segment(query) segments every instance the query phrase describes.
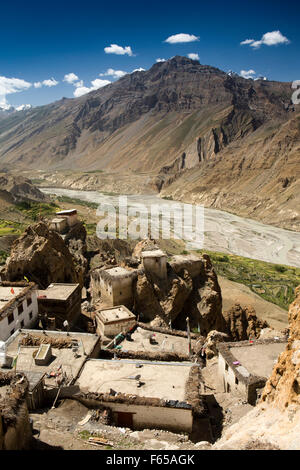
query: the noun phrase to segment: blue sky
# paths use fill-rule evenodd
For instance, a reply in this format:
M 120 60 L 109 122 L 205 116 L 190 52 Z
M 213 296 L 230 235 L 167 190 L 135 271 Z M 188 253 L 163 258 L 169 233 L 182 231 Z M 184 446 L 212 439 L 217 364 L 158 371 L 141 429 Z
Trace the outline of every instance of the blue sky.
M 201 63 L 216 66 L 225 71 L 248 72 L 250 77 L 265 76 L 269 79 L 285 81 L 300 80 L 300 32 L 299 24 L 300 4 L 290 0 L 256 1 L 189 1 L 165 0 L 146 2 L 137 1 L 109 2 L 96 1 L 80 2 L 65 0 L 48 2 L 20 1 L 3 2 L 1 6 L 0 52 L 0 102 L 16 106 L 26 103 L 37 105 L 46 104 L 61 98 L 78 96 L 109 81 L 116 81 L 117 74 L 104 75 L 111 69 L 129 73 L 138 68 L 148 69 L 158 58 L 167 59 L 175 55 L 198 54 Z M 130 48 L 122 55 L 106 53 L 104 49 L 113 45 Z M 182 37 L 177 36 L 166 43 L 166 39 L 182 33 L 187 35 L 191 42 L 178 42 Z M 63 80 L 66 74 L 74 74 L 69 76 L 69 82 Z M 244 40 L 252 40 L 248 44 L 240 45 Z

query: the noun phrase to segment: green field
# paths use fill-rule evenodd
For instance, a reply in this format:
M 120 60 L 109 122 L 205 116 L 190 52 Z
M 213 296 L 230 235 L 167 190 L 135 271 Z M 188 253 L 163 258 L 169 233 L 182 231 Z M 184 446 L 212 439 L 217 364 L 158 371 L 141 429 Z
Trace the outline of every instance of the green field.
M 12 235 L 19 235 L 23 232 L 25 227 L 24 224 L 12 221 L 1 219 L 0 220 L 0 238 L 1 236 Z
M 24 202 L 19 203 L 15 204 L 11 211 L 18 211 L 20 212 L 31 220 L 36 221 L 41 216 L 47 216 L 55 214 L 61 208 L 53 202 L 48 203 L 30 202 Z
M 76 198 L 72 198 L 67 196 L 57 196 L 57 201 L 64 203 L 66 203 L 84 206 L 89 207 L 93 209 L 97 209 L 99 205 L 99 204 L 92 202 L 81 200 Z
M 266 300 L 277 305 L 288 311 L 289 305 L 293 302 L 295 295 L 295 288 L 300 285 L 300 268 L 297 268 L 269 263 L 242 257 L 234 255 L 212 252 L 205 250 L 198 250 L 197 253 L 207 253 L 211 258 L 213 264 L 218 275 L 220 275 L 232 281 L 246 285 L 254 292 Z

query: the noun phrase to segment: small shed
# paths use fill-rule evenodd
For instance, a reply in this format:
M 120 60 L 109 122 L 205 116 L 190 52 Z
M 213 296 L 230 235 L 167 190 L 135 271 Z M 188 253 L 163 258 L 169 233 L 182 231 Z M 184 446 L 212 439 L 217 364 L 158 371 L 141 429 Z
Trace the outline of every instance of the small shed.
M 66 220 L 68 227 L 72 227 L 78 223 L 78 216 L 77 211 L 76 209 L 73 209 L 69 210 L 64 210 L 56 213 L 57 218 L 62 218 Z
M 38 372 L 33 370 L 24 372 L 27 378 L 29 383 L 29 387 L 27 399 L 27 406 L 30 411 L 42 408 L 44 404 L 45 392 L 45 387 L 44 381 L 45 373 L 44 371 Z
M 50 229 L 58 232 L 59 233 L 64 233 L 66 232 L 68 228 L 67 219 L 65 218 L 57 218 L 59 217 L 52 219 L 50 223 Z
M 102 310 L 96 314 L 97 334 L 108 337 L 113 337 L 119 334 L 119 333 L 126 332 L 132 328 L 136 325 L 136 318 L 134 314 L 124 305 L 120 305 L 112 308 Z

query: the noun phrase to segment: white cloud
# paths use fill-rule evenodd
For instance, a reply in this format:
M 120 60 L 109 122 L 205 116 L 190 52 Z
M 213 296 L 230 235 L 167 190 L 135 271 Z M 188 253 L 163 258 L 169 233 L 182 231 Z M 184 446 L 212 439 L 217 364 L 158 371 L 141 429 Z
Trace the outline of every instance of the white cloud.
M 188 54 L 188 58 L 189 58 L 193 60 L 200 60 L 199 57 L 200 56 L 196 53 L 190 53 Z
M 99 74 L 99 76 L 112 76 L 114 78 L 120 78 L 126 75 L 127 73 L 127 72 L 120 70 L 115 70 L 111 68 L 110 68 L 104 73 Z
M 166 42 L 170 44 L 185 43 L 197 41 L 199 40 L 199 37 L 189 34 L 181 33 L 179 34 L 173 35 L 167 38 L 165 41 Z
M 248 39 L 239 43 L 242 45 L 248 45 L 253 48 L 256 49 L 260 48 L 263 45 L 269 46 L 273 46 L 281 44 L 289 44 L 290 42 L 288 38 L 283 35 L 282 34 L 279 30 L 275 31 L 274 31 L 266 33 L 262 36 L 261 40 L 256 40 Z
M 164 62 L 167 60 L 162 58 L 157 58 L 156 61 L 157 63 Z
M 42 83 L 40 82 L 34 82 L 34 87 L 37 88 L 41 88 L 42 87 Z
M 134 69 L 131 73 L 145 71 L 145 69 L 143 68 L 136 68 L 138 69 Z
M 65 75 L 63 81 L 64 81 L 70 84 L 74 84 L 75 81 L 76 83 L 79 79 L 79 78 L 76 74 L 72 73 L 70 73 Z
M 91 89 L 87 87 L 81 86 L 82 87 L 77 87 L 74 92 L 74 94 L 73 92 L 74 97 L 79 97 L 84 95 L 85 94 L 91 92 L 89 91 L 93 91 Z
M 91 82 L 93 89 L 97 89 L 105 86 L 111 83 L 112 82 L 108 80 L 96 79 L 92 81 Z
M 104 48 L 105 53 L 107 54 L 111 54 L 124 55 L 133 56 L 133 54 L 132 50 L 130 46 L 123 47 L 115 44 L 111 44 L 110 46 Z
M 256 72 L 252 69 L 251 69 L 247 71 L 245 70 L 241 70 L 240 72 L 240 76 L 246 79 L 253 79 L 256 74 Z
M 243 45 L 247 45 L 252 43 L 256 41 L 253 39 L 247 39 L 243 41 L 239 44 Z
M 73 94 L 75 97 L 79 97 L 92 91 L 96 90 L 105 86 L 111 83 L 109 80 L 96 79 L 92 81 L 91 82 L 92 87 L 79 86 L 76 88 Z
M 80 87 L 84 86 L 83 85 L 83 80 L 79 80 L 78 82 L 73 83 L 73 86 L 77 88 Z
M 8 103 L 7 104 L 6 95 L 24 91 L 31 87 L 32 85 L 31 83 L 26 81 L 22 79 L 12 78 L 8 78 L 4 76 L 0 76 L 0 107 L 3 109 L 10 109 L 11 107 Z
M 0 110 L 8 110 L 12 108 L 12 106 L 8 104 L 5 96 L 0 96 Z
M 26 90 L 32 86 L 32 84 L 22 79 L 13 78 L 9 78 L 2 76 L 0 76 L 0 96 L 5 96 L 5 95 L 23 91 Z
M 25 104 L 21 105 L 15 108 L 17 110 L 15 111 L 20 111 L 27 110 L 32 108 L 32 105 L 28 104 Z
M 60 83 L 53 78 L 49 79 L 47 79 L 42 82 L 42 84 L 48 87 L 52 87 L 58 85 L 56 84 Z

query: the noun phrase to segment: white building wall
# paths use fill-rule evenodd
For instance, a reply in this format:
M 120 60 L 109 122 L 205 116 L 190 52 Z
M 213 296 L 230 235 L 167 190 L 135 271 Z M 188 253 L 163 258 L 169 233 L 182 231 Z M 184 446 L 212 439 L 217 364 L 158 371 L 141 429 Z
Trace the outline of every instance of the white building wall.
M 124 305 L 129 308 L 131 308 L 133 304 L 133 290 L 132 288 L 133 278 L 129 276 L 121 279 L 113 279 L 109 280 L 100 279 L 100 286 L 101 298 L 108 303 L 106 304 L 113 306 Z M 93 293 L 97 292 L 98 288 L 98 284 L 95 280 L 92 285 Z
M 103 323 L 98 317 L 97 319 L 97 334 L 108 336 L 112 336 L 113 337 L 121 333 L 129 331 L 132 327 L 134 327 L 136 323 L 136 319 L 131 319 L 127 321 L 123 321 L 118 323 L 104 324 Z
M 154 274 L 161 279 L 165 279 L 167 276 L 167 267 L 166 263 L 167 261 L 167 257 L 147 257 L 143 258 L 143 265 L 146 272 Z
M 102 405 L 110 409 L 114 412 L 120 412 L 133 413 L 133 425 L 134 429 L 148 429 L 146 428 L 164 429 L 176 432 L 184 432 L 189 433 L 192 431 L 193 421 L 192 410 L 188 409 L 181 409 L 162 407 L 136 405 L 102 402 Z
M 224 392 L 231 393 L 236 392 L 248 401 L 248 386 L 237 378 L 233 370 L 226 362 L 222 355 L 219 352 L 218 361 L 218 373 L 223 383 L 224 387 Z M 238 381 L 238 383 L 235 382 Z
M 37 291 L 32 291 L 27 294 L 27 297 L 31 296 L 32 302 L 29 306 L 26 297 L 22 302 L 18 303 L 23 305 L 23 310 L 21 314 L 18 313 L 18 306 L 14 309 L 13 313 L 14 319 L 12 323 L 8 323 L 8 316 L 5 316 L 0 322 L 0 340 L 5 341 L 17 330 L 23 328 L 29 329 L 33 327 L 37 321 L 38 317 Z M 22 321 L 24 322 L 24 326 L 22 326 Z

